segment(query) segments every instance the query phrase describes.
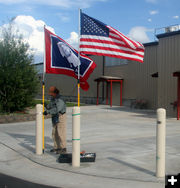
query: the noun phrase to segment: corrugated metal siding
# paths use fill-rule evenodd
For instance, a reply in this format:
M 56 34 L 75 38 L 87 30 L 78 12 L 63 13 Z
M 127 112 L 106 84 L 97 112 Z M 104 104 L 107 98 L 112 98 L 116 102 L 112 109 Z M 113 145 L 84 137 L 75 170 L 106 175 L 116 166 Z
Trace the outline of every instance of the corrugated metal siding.
M 145 56 L 143 65 L 135 62 L 132 62 L 125 66 L 107 67 L 105 73 L 110 76 L 120 76 L 124 78 L 123 95 L 123 99 L 145 99 L 149 101 L 149 107 L 155 109 L 159 107 L 165 108 L 167 111 L 167 115 L 171 116 L 176 117 L 176 112 L 171 104 L 172 103 L 177 100 L 177 78 L 173 76 L 173 72 L 180 71 L 180 34 L 170 35 L 163 37 L 159 38 L 159 44 L 157 45 L 147 46 L 145 52 Z M 116 92 L 117 89 L 117 97 L 114 93 L 114 104 L 119 104 L 118 88 L 113 91 Z M 158 71 L 159 77 L 157 78 L 152 78 L 150 75 Z
M 109 67 L 105 66 L 105 76 L 115 76 L 124 78 L 123 87 L 123 99 L 146 99 L 149 103 L 149 108 L 155 109 L 158 107 L 164 107 L 167 111 L 167 115 L 170 115 L 176 117 L 176 110 L 174 111 L 171 103 L 177 100 L 177 78 L 173 76 L 173 72 L 180 71 L 180 34 L 178 33 L 172 36 L 171 35 L 165 36 L 159 38 L 159 43 L 151 45 L 145 47 L 145 55 L 143 64 L 137 62 L 129 61 L 128 65 L 125 65 Z M 47 95 L 49 86 L 54 85 L 60 88 L 61 94 L 65 96 L 77 96 L 77 82 L 74 78 L 62 75 L 54 75 L 46 74 L 46 93 Z M 99 56 L 93 56 L 91 57 L 97 65 L 97 66 L 88 81 L 90 88 L 87 92 L 81 90 L 81 97 L 96 98 L 96 84 L 93 80 L 103 75 L 103 57 Z M 119 105 L 120 100 L 119 97 L 120 91 L 119 84 L 115 83 L 113 86 L 113 105 Z M 158 72 L 159 76 L 158 78 L 152 78 L 151 74 Z M 99 96 L 102 97 L 102 84 L 100 84 L 99 92 L 100 92 Z M 106 90 L 106 84 L 105 87 Z
M 157 78 L 153 78 L 152 79 L 151 74 L 157 72 L 157 45 L 153 46 L 150 46 L 146 47 L 145 54 L 144 63 L 142 64 L 137 62 L 129 61 L 128 65 L 110 67 L 106 67 L 105 70 L 105 75 L 110 76 L 120 76 L 124 79 L 123 88 L 123 99 L 144 99 L 148 101 L 150 109 L 151 108 L 156 108 L 157 104 L 156 105 L 157 99 Z M 116 94 L 118 95 L 114 94 L 113 103 L 114 104 L 119 104 L 119 93 Z M 119 85 L 115 85 L 113 89 L 116 91 L 113 92 L 119 91 L 119 88 L 115 89 L 115 87 L 119 87 Z
M 173 76 L 173 72 L 180 71 L 180 34 L 177 35 L 171 36 L 169 36 L 164 38 L 160 38 L 159 40 L 158 55 L 158 69 L 159 73 L 158 86 L 158 107 L 162 107 L 166 109 L 167 110 L 167 114 L 171 116 L 176 116 L 176 109 L 174 112 L 173 107 L 170 103 L 171 103 L 177 100 L 177 78 Z

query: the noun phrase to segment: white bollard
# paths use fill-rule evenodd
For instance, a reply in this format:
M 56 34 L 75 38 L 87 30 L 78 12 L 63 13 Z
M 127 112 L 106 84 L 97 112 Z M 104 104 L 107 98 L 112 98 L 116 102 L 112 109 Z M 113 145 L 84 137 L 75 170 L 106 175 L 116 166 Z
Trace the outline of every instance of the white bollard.
M 157 121 L 156 138 L 156 176 L 160 178 L 166 177 L 165 176 L 165 147 L 166 129 L 166 110 L 162 108 L 158 108 L 160 109 L 157 109 Z
M 43 105 L 39 104 L 38 104 L 36 106 L 36 153 L 37 155 L 41 155 L 42 153 L 42 117 L 43 109 Z
M 72 116 L 72 166 L 75 167 L 79 167 L 80 165 L 80 107 L 73 107 Z

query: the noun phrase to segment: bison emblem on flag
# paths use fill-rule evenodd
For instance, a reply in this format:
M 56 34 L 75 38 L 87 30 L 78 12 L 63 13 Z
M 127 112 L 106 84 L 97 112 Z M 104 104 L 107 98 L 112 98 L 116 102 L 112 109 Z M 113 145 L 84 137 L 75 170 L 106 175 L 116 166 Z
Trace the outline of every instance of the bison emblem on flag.
M 60 52 L 62 56 L 66 58 L 69 63 L 71 68 L 74 67 L 75 72 L 77 75 L 78 71 L 78 65 L 79 67 L 81 63 L 80 63 L 79 59 L 73 52 L 66 44 L 62 42 L 58 42 L 57 44 Z
M 96 65 L 90 58 L 82 54 L 78 58 L 78 51 L 76 50 L 72 47 L 66 42 L 62 39 L 53 33 L 46 29 L 45 30 L 45 73 L 56 74 L 63 74 L 74 77 L 74 78 L 78 79 L 78 65 L 80 68 L 79 74 L 80 78 L 80 84 L 82 89 L 87 90 L 88 90 L 89 86 L 87 82 L 87 80 L 94 69 L 95 69 Z

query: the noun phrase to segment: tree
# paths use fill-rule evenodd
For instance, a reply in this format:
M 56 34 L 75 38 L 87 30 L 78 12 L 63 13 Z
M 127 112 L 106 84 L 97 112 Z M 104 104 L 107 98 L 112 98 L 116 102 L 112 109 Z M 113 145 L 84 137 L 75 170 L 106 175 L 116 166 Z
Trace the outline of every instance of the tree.
M 13 27 L 11 22 L 8 27 L 2 29 L 2 38 L 0 38 L 0 110 L 3 112 L 12 112 L 22 110 L 31 104 L 33 99 L 37 92 L 39 87 L 39 83 L 37 73 L 32 65 L 33 61 L 33 55 L 30 54 L 30 49 L 28 43 L 23 41 L 23 37 L 16 32 L 13 31 Z

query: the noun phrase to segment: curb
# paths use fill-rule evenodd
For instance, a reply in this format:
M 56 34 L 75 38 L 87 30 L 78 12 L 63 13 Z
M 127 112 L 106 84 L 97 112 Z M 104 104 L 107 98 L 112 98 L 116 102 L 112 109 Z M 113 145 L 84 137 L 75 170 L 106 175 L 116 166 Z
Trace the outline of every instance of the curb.
M 20 122 L 31 121 L 35 121 L 36 119 L 36 114 L 20 114 L 22 115 L 18 114 L 20 115 L 16 114 L 12 114 L 8 115 L 0 115 L 0 124 L 11 123 Z M 45 116 L 45 120 L 46 119 L 50 118 L 50 115 L 46 115 L 48 116 Z

